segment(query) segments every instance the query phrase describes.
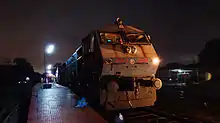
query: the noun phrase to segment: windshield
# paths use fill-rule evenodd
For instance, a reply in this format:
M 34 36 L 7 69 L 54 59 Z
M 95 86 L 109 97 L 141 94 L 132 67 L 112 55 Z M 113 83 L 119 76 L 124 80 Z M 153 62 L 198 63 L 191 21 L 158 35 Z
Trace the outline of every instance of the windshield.
M 150 40 L 145 34 L 126 34 L 126 36 L 129 42 L 134 43 L 150 43 L 149 39 Z
M 123 39 L 121 34 L 117 33 L 100 33 L 101 40 L 101 44 L 109 44 L 107 43 L 114 44 L 118 44 L 125 43 L 125 41 Z M 130 34 L 126 34 L 126 41 L 128 41 L 130 43 L 150 43 L 150 38 L 148 37 L 144 34 L 134 34 L 128 33 Z
M 102 45 L 104 42 L 104 44 L 109 43 L 113 44 L 122 43 L 123 41 L 121 35 L 117 33 L 100 33 L 101 41 Z

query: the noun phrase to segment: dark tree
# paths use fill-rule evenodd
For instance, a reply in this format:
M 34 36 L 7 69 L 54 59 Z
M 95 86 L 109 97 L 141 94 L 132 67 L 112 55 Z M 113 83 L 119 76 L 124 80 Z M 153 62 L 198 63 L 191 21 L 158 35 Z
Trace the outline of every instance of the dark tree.
M 41 81 L 41 77 L 42 79 L 43 75 L 37 72 L 34 72 L 31 77 L 33 82 L 33 84 L 40 83 Z
M 20 80 L 24 80 L 26 77 L 30 77 L 34 74 L 34 70 L 32 65 L 24 58 L 15 58 L 13 61 L 16 66 L 17 70 L 17 75 Z
M 199 60 L 202 67 L 207 71 L 212 73 L 213 75 L 213 77 L 217 77 L 219 75 L 220 69 L 220 39 L 214 39 L 209 41 L 208 41 L 205 46 L 205 47 L 199 54 Z
M 177 69 L 185 67 L 184 66 L 184 64 L 178 63 L 169 63 L 164 66 L 160 68 L 164 69 Z
M 33 66 L 24 58 L 15 58 L 13 61 L 15 64 L 26 71 L 31 71 L 29 72 L 34 71 Z

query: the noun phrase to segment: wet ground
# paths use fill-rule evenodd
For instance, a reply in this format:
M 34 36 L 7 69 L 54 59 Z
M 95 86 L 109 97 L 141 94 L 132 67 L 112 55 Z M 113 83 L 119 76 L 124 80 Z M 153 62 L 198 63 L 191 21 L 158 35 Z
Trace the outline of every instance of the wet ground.
M 103 118 L 96 113 L 93 109 L 89 107 L 81 108 L 75 108 L 77 97 L 67 88 L 54 83 L 51 88 L 47 87 L 49 88 L 44 89 L 42 85 L 38 83 L 33 90 L 31 101 L 29 108 L 28 123 L 107 123 Z
M 59 123 L 63 122 L 68 123 L 74 122 L 81 123 L 89 123 L 96 122 L 105 123 L 106 121 L 90 107 L 82 108 L 75 108 L 77 98 L 68 88 L 61 86 L 57 84 L 52 85 L 52 88 L 48 87 L 47 86 L 44 90 L 42 85 L 40 83 L 34 87 L 32 95 L 31 104 L 30 102 L 29 112 L 28 123 L 39 123 L 37 122 L 46 123 Z M 202 99 L 200 99 L 200 94 L 199 96 L 197 92 L 200 90 L 193 88 L 186 88 L 188 89 L 177 87 L 169 86 L 165 86 L 159 91 L 158 96 L 158 100 L 154 108 L 163 111 L 170 113 L 181 114 L 187 116 L 195 117 L 199 119 L 203 119 L 213 121 L 220 121 L 220 113 L 219 107 L 214 108 L 214 111 L 212 106 L 211 108 L 204 105 Z M 218 89 L 216 85 L 215 89 Z M 201 90 L 204 91 L 204 89 Z

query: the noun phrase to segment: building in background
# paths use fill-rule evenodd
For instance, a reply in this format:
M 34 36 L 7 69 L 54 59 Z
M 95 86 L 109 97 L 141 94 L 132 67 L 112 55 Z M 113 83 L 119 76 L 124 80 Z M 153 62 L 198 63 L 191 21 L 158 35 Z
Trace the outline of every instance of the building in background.
M 199 66 L 201 65 L 199 64 L 190 64 L 186 65 L 177 63 L 170 63 L 165 66 L 159 68 L 157 73 L 157 77 L 158 77 L 163 81 L 164 85 L 184 85 L 197 84 L 202 81 L 210 80 L 211 78 L 211 74 L 207 72 Z

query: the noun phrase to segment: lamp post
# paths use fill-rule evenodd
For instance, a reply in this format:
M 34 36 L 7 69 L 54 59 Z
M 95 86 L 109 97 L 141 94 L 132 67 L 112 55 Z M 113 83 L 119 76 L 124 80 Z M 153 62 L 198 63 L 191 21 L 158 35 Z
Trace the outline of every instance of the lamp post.
M 54 52 L 55 48 L 54 44 L 44 44 L 44 71 L 47 72 L 46 63 L 46 56 L 49 55 L 50 55 Z M 48 65 L 48 68 L 51 69 L 52 65 Z
M 45 42 L 44 47 L 44 68 L 45 76 L 47 73 L 51 74 L 51 71 L 52 65 L 48 65 L 46 68 L 46 59 L 47 55 L 51 55 L 54 51 L 55 49 L 55 45 L 53 44 L 46 44 Z M 44 79 L 46 79 L 44 81 L 46 82 L 47 81 L 46 77 L 47 79 L 46 75 Z M 47 67 L 49 69 L 47 72 Z

